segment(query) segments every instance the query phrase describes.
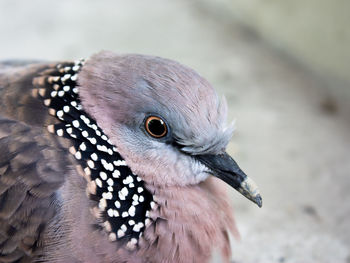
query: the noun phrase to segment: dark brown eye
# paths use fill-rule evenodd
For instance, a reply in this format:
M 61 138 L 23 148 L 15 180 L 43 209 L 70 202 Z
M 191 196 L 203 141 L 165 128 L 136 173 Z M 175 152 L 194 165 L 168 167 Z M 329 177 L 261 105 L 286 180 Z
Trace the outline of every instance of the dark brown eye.
M 148 133 L 153 137 L 157 138 L 161 138 L 167 135 L 167 127 L 164 121 L 160 118 L 156 116 L 150 116 L 146 119 L 145 124 L 145 128 Z

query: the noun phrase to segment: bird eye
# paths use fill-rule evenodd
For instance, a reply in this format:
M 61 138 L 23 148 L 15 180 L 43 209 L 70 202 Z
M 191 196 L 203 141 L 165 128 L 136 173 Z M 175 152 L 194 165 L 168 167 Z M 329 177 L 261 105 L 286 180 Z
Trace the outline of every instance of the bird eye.
M 157 138 L 161 138 L 165 136 L 166 136 L 168 131 L 167 126 L 163 120 L 159 117 L 155 116 L 149 116 L 145 121 L 145 128 L 146 130 L 152 137 Z

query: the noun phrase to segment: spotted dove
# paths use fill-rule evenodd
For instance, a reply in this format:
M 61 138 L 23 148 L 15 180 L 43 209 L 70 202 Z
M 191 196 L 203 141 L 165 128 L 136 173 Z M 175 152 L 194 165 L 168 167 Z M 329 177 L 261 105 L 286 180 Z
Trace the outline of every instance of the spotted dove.
M 232 133 L 232 125 L 226 125 L 226 102 L 220 99 L 208 82 L 192 70 L 173 61 L 156 57 L 137 55 L 119 55 L 109 52 L 101 52 L 84 61 L 51 63 L 11 61 L 0 63 L 0 262 L 117 263 L 208 262 L 214 249 L 221 251 L 225 262 L 229 262 L 230 255 L 229 232 L 235 231 L 231 209 L 224 192 L 215 177 L 223 180 L 259 206 L 262 202 L 258 190 L 252 180 L 247 177 L 225 150 Z

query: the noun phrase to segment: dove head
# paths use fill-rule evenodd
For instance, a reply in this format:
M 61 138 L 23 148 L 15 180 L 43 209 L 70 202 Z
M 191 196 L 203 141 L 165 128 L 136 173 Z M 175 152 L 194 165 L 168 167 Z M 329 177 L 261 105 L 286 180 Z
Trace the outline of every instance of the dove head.
M 157 57 L 138 55 L 119 55 L 109 52 L 103 52 L 91 57 L 85 64 L 79 75 L 80 96 L 84 109 L 94 118 L 118 149 L 133 173 L 138 174 L 146 183 L 160 187 L 171 186 L 183 186 L 197 184 L 212 174 L 228 183 L 247 197 L 256 202 L 257 193 L 252 193 L 253 184 L 239 168 L 235 162 L 225 153 L 225 149 L 230 139 L 233 127 L 226 124 L 227 107 L 224 99 L 220 100 L 211 85 L 195 71 L 176 62 L 170 60 Z M 249 185 L 244 186 L 244 182 Z

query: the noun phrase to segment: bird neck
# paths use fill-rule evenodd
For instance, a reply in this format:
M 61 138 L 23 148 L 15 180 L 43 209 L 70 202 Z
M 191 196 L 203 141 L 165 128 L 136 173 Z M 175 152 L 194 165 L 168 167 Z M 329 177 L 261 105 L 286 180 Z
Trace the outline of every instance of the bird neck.
M 223 262 L 229 262 L 230 254 L 230 247 L 228 237 L 228 231 L 237 234 L 231 208 L 225 200 L 226 196 L 221 184 L 214 178 L 209 178 L 200 184 L 186 187 L 173 187 L 156 188 L 151 187 L 150 191 L 154 193 L 154 199 L 159 207 L 151 212 L 151 216 L 154 220 L 153 224 L 145 230 L 145 238 L 151 251 L 157 249 L 157 260 L 153 262 L 208 262 L 211 257 L 212 251 L 215 247 L 221 251 L 223 256 Z M 174 261 L 166 261 L 170 257 Z
M 80 100 L 79 89 L 77 82 L 78 74 L 83 66 L 84 61 L 64 62 L 42 72 L 33 82 L 34 86 L 33 95 L 41 99 L 48 108 L 50 114 L 56 117 L 57 121 L 47 127 L 49 132 L 69 140 L 69 152 L 74 155 L 78 172 L 87 180 L 87 192 L 92 204 L 91 210 L 96 218 L 96 223 L 108 233 L 109 241 L 127 241 L 126 245 L 131 251 L 137 247 L 138 241 L 147 225 L 151 223 L 148 214 L 155 204 L 151 193 L 147 191 L 141 178 L 132 172 L 118 151 L 118 148 L 114 145 L 92 117 L 84 110 Z

